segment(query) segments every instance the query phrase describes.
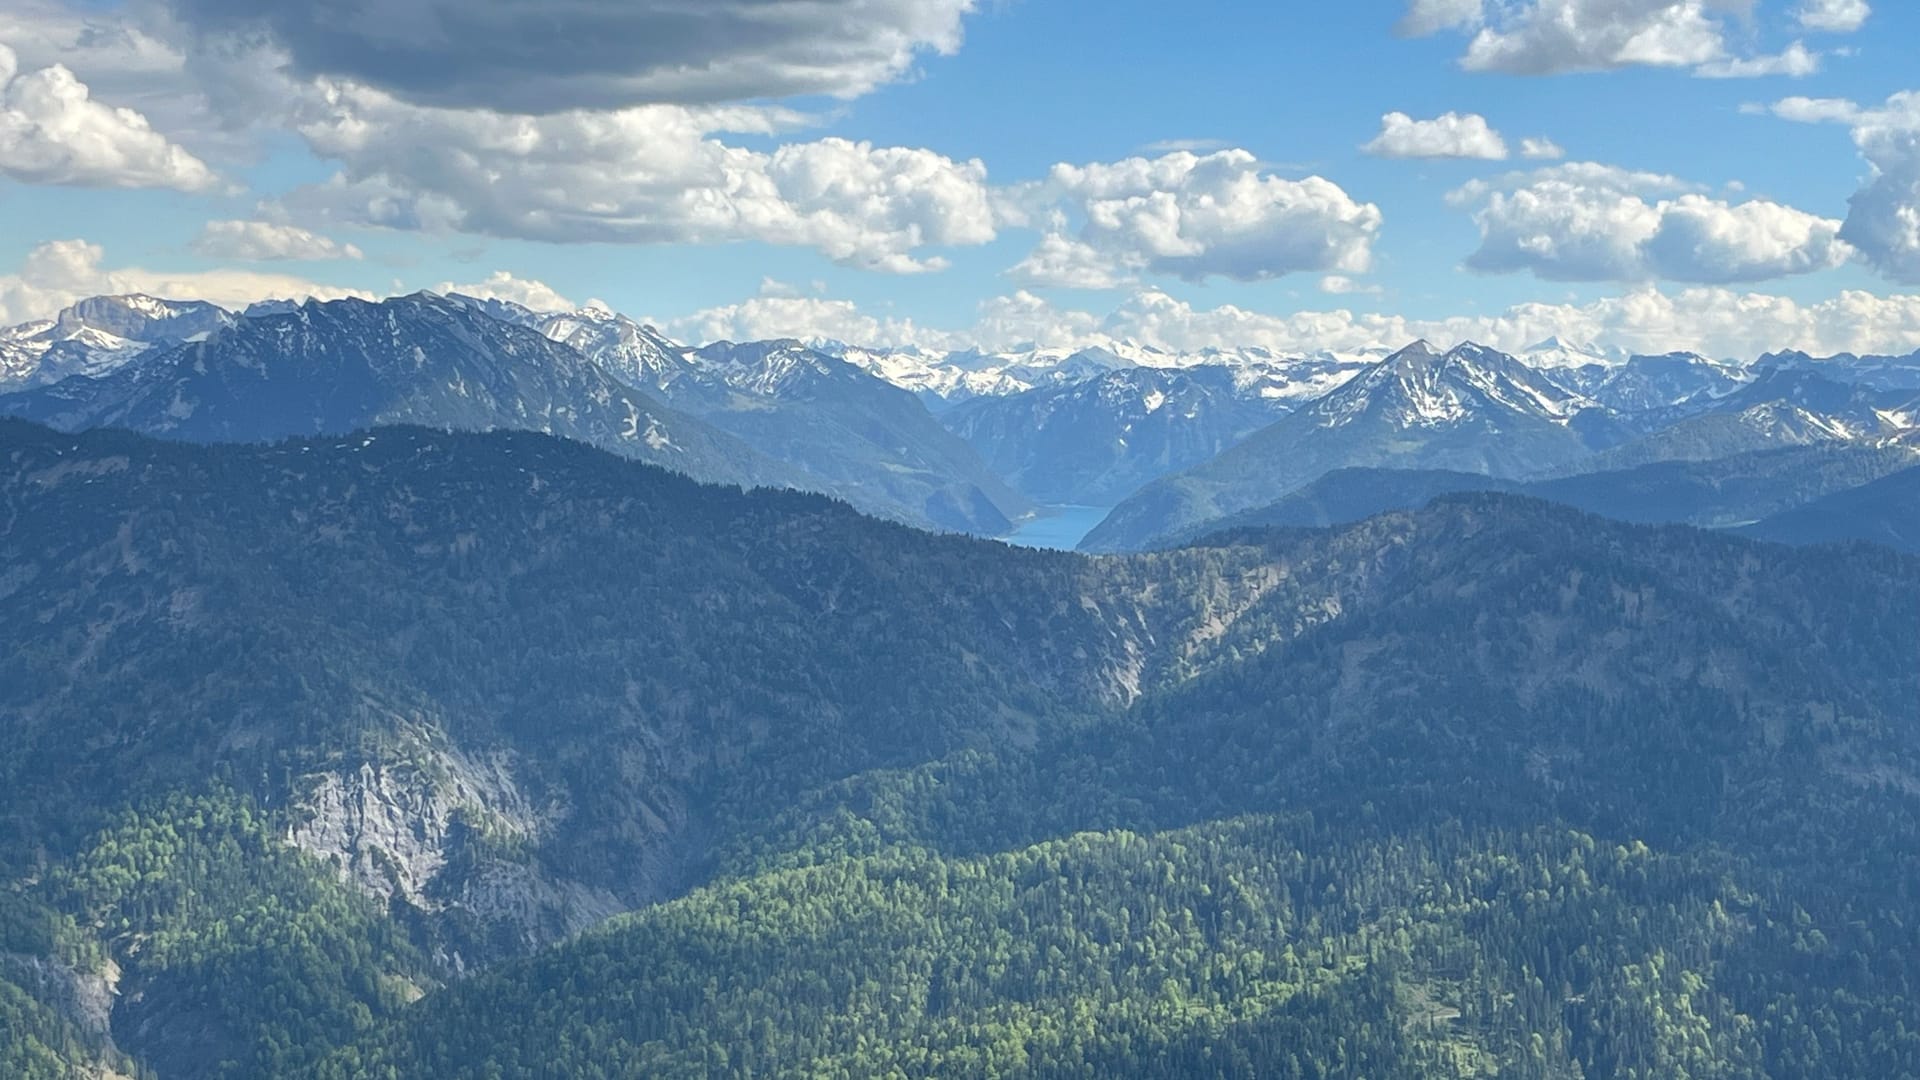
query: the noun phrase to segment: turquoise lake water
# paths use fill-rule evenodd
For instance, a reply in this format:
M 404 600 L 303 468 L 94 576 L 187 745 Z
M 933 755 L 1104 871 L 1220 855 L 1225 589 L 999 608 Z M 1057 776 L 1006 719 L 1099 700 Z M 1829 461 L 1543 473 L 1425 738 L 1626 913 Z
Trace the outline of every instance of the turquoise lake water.
M 1105 507 L 1057 506 L 1043 508 L 1044 516 L 1029 521 L 1013 534 L 1006 538 L 1007 542 L 1019 546 L 1064 550 L 1073 550 L 1085 536 L 1107 516 L 1111 509 Z

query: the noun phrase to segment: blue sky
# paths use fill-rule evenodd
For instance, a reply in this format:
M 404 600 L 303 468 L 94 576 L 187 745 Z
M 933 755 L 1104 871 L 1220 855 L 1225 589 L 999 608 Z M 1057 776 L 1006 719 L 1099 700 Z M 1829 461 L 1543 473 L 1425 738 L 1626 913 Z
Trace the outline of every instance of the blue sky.
M 1636 348 L 1683 347 L 1740 356 L 1769 346 L 1906 352 L 1920 344 L 1920 97 L 1909 98 L 1920 10 L 1882 0 L 1404 0 L 1335 5 L 1036 0 L 837 0 L 767 25 L 763 5 L 714 0 L 712 24 L 680 46 L 663 2 L 587 0 L 530 26 L 508 0 L 474 0 L 471 20 L 451 26 L 428 0 L 397 0 L 343 33 L 316 24 L 301 1 L 148 0 L 124 6 L 25 0 L 0 15 L 5 117 L 0 136 L 0 318 L 34 318 L 85 290 L 139 288 L 240 303 L 251 295 L 385 293 L 451 283 L 547 304 L 596 298 L 688 337 L 801 334 L 940 348 L 1137 339 L 1172 349 L 1243 345 L 1350 348 L 1421 332 L 1518 346 L 1549 331 Z M 1377 140 L 1387 113 L 1404 114 L 1400 140 Z M 1534 139 L 1551 141 L 1560 156 L 1523 155 Z

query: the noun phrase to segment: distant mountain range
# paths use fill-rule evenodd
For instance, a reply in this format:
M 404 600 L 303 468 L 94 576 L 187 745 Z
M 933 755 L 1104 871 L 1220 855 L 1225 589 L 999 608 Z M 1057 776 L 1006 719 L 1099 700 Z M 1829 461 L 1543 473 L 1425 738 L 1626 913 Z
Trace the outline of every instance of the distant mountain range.
M 942 421 L 977 450 L 987 463 L 1023 493 L 1042 504 L 1110 506 L 1155 478 L 1205 462 L 1290 410 L 1284 399 L 1263 395 L 1260 383 L 1243 382 L 1232 369 L 1216 366 L 1184 368 L 1125 367 L 1065 385 L 1044 387 L 1006 396 L 978 396 L 941 414 Z
M 1583 464 L 1585 469 L 1616 469 L 1655 462 L 1676 460 L 1701 461 L 1754 450 L 1832 442 L 1872 441 L 1891 438 L 1920 424 L 1920 391 L 1878 390 L 1862 385 L 1835 381 L 1823 370 L 1804 368 L 1767 369 L 1752 383 L 1707 403 L 1707 407 Z
M 191 441 L 256 441 L 406 422 L 463 430 L 514 428 L 556 433 L 711 481 L 800 488 L 834 494 L 869 512 L 928 527 L 998 535 L 1033 509 L 908 394 L 842 361 L 790 344 L 688 350 L 604 309 L 543 317 L 511 303 L 421 294 L 374 304 L 358 301 L 257 308 L 243 319 L 204 305 L 168 310 L 138 299 L 90 301 L 22 340 L 105 341 L 108 328 L 153 340 L 88 354 L 97 361 L 85 372 L 69 372 L 49 350 L 17 382 L 29 388 L 0 398 L 0 412 L 67 428 L 115 426 Z
M 1205 464 L 1147 486 L 1123 503 L 1085 539 L 1087 550 L 1130 550 L 1198 535 L 1342 469 L 1362 468 L 1469 474 L 1513 482 L 1628 470 L 1668 462 L 1712 462 L 1762 450 L 1815 445 L 1887 446 L 1920 425 L 1920 393 L 1837 382 L 1815 367 L 1773 367 L 1751 372 L 1689 354 L 1636 356 L 1601 371 L 1589 366 L 1542 371 L 1490 350 L 1465 345 L 1445 355 L 1418 345 Z M 1663 511 L 1663 520 L 1700 520 L 1711 498 L 1696 512 Z
M 0 412 L 70 428 L 115 425 L 186 440 L 269 439 L 400 422 L 466 429 L 520 428 L 558 433 L 713 481 L 795 487 L 833 495 L 868 513 L 927 528 L 1003 536 L 1046 506 L 1115 507 L 1085 543 L 1098 550 L 1155 546 L 1273 503 L 1327 475 L 1355 468 L 1455 472 L 1520 482 L 1828 443 L 1878 445 L 1910 436 L 1920 419 L 1920 357 L 1771 353 L 1750 366 L 1682 352 L 1640 356 L 1550 337 L 1512 356 L 1474 344 L 1285 356 L 1258 347 L 1177 353 L 1119 340 L 1088 348 L 937 352 L 787 340 L 686 346 L 603 306 L 544 313 L 505 300 L 423 294 L 374 304 L 258 304 L 241 313 L 141 296 L 92 297 L 44 321 L 0 330 Z
M 1798 350 L 1764 354 L 1756 365 L 1759 369 L 1810 370 L 1821 372 L 1840 381 L 1860 384 L 1883 390 L 1920 390 L 1920 351 L 1898 356 L 1841 354 L 1819 359 Z
M 307 303 L 291 311 L 240 319 L 202 339 L 163 348 L 97 378 L 75 377 L 0 398 L 0 413 L 67 429 L 117 427 L 185 441 L 271 441 L 297 435 L 341 433 L 383 424 L 411 423 L 456 430 L 522 429 L 553 433 L 705 479 L 748 486 L 799 486 L 799 473 L 699 420 L 665 407 L 569 348 L 531 329 L 487 316 L 456 300 L 420 293 L 375 303 L 357 300 Z
M 916 349 L 874 349 L 834 342 L 819 342 L 817 348 L 855 364 L 882 379 L 916 393 L 936 411 L 973 398 L 1006 396 L 1040 388 L 1073 384 L 1116 369 L 1134 366 L 1134 360 L 1105 349 L 1070 351 L 1036 349 L 1000 354 L 971 350 L 936 355 Z
M 1391 351 L 1325 352 L 1293 357 L 1262 348 L 1209 349 L 1191 353 L 1174 353 L 1123 341 L 1076 350 L 1030 349 L 1001 353 L 972 350 L 936 353 L 915 349 L 878 350 L 825 341 L 816 347 L 848 360 L 885 379 L 919 394 L 936 412 L 977 398 L 1010 396 L 1034 390 L 1070 386 L 1116 371 L 1135 368 L 1182 370 L 1219 367 L 1234 372 L 1243 390 L 1278 402 L 1298 404 L 1320 397 Z
M 1087 550 L 1127 550 L 1272 500 L 1337 469 L 1356 467 L 1447 469 L 1513 478 L 1569 464 L 1628 437 L 1629 432 L 1604 406 L 1552 382 L 1542 373 L 1494 350 L 1468 345 L 1443 353 L 1422 341 L 1391 356 L 1333 392 L 1264 429 L 1209 462 L 1152 483 L 1122 503 L 1086 539 Z
M 1621 415 L 1642 417 L 1641 426 L 1653 426 L 1665 420 L 1703 411 L 1745 386 L 1753 376 L 1746 368 L 1690 353 L 1681 352 L 1658 355 L 1636 355 L 1617 365 L 1599 368 L 1590 367 L 1549 375 Z
M 835 495 L 871 513 L 929 527 L 985 535 L 1002 535 L 1035 511 L 1032 505 L 997 475 L 965 443 L 946 430 L 912 394 L 844 360 L 791 340 L 739 344 L 718 343 L 696 350 L 677 345 L 651 328 L 603 308 L 534 317 L 531 324 L 578 350 L 620 378 L 705 421 L 802 473 L 804 488 Z

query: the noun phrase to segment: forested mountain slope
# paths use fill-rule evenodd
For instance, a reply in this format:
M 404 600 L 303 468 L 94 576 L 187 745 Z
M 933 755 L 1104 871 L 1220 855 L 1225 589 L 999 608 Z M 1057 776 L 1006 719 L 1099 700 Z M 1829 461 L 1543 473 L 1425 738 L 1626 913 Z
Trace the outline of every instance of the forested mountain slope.
M 1180 600 L 1152 607 L 1122 593 L 1087 591 L 1092 567 L 886 526 L 816 496 L 710 488 L 563 441 L 530 435 L 460 436 L 403 428 L 264 448 L 170 445 L 110 431 L 71 437 L 15 423 L 5 429 L 5 654 L 0 696 L 12 748 L 3 768 L 8 842 L 86 827 L 101 803 L 136 799 L 217 772 L 267 803 L 310 789 L 319 806 L 345 814 L 363 798 L 409 802 L 446 819 L 465 809 L 539 849 L 553 843 L 552 865 L 632 903 L 674 888 L 687 866 L 678 846 L 750 807 L 752 794 L 1002 738 L 1026 738 L 1053 713 L 1123 704 L 1149 665 L 1140 643 Z M 346 843 L 386 822 L 330 819 L 315 843 Z M 407 895 L 426 885 L 403 857 L 394 888 Z M 595 910 L 596 896 L 566 894 L 554 902 Z M 428 868 L 446 852 L 417 853 Z
M 334 1056 L 320 1074 L 534 1075 L 556 1063 L 626 1075 L 811 1074 L 1329 1076 L 1909 1076 L 1920 1074 L 1920 1046 L 1903 1021 L 1914 995 L 1916 932 L 1903 912 L 1916 878 L 1916 733 L 1905 704 L 1916 676 L 1898 657 L 1920 643 L 1914 564 L 1883 553 L 1815 557 L 1685 530 L 1620 527 L 1536 503 L 1479 495 L 1331 534 L 1270 536 L 1251 545 L 1279 565 L 1368 563 L 1342 614 L 1293 637 L 1274 624 L 1269 648 L 1153 694 L 1112 722 L 1058 731 L 1029 751 L 967 752 L 920 769 L 869 774 L 815 793 L 724 881 L 452 990 Z M 1254 620 L 1302 609 L 1291 599 L 1250 608 Z
M 1913 1076 L 1919 792 L 1920 562 L 1872 547 L 1799 551 L 1680 528 L 1628 527 L 1528 499 L 1471 494 L 1329 532 L 1265 531 L 1153 555 L 1094 559 L 912 532 L 814 496 L 715 488 L 542 435 L 392 430 L 263 446 L 203 447 L 0 423 L 0 852 L 1 1016 L 31 1017 L 33 1039 L 0 1038 L 35 1080 L 67 1061 L 133 1058 L 162 1077 L 821 1075 Z

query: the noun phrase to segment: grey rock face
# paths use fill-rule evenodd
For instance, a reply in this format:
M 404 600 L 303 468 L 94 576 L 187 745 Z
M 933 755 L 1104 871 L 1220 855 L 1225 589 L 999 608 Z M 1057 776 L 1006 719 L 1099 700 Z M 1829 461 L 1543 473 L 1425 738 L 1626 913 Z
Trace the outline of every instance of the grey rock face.
M 504 923 L 528 946 L 571 935 L 632 906 L 611 891 L 555 876 L 543 868 L 534 852 L 568 816 L 565 806 L 537 806 L 516 781 L 509 760 L 503 756 L 481 759 L 442 751 L 422 763 L 373 763 L 313 777 L 286 838 L 293 846 L 335 864 L 349 882 L 368 895 L 390 903 L 397 900 L 427 914 L 452 914 L 484 924 Z

